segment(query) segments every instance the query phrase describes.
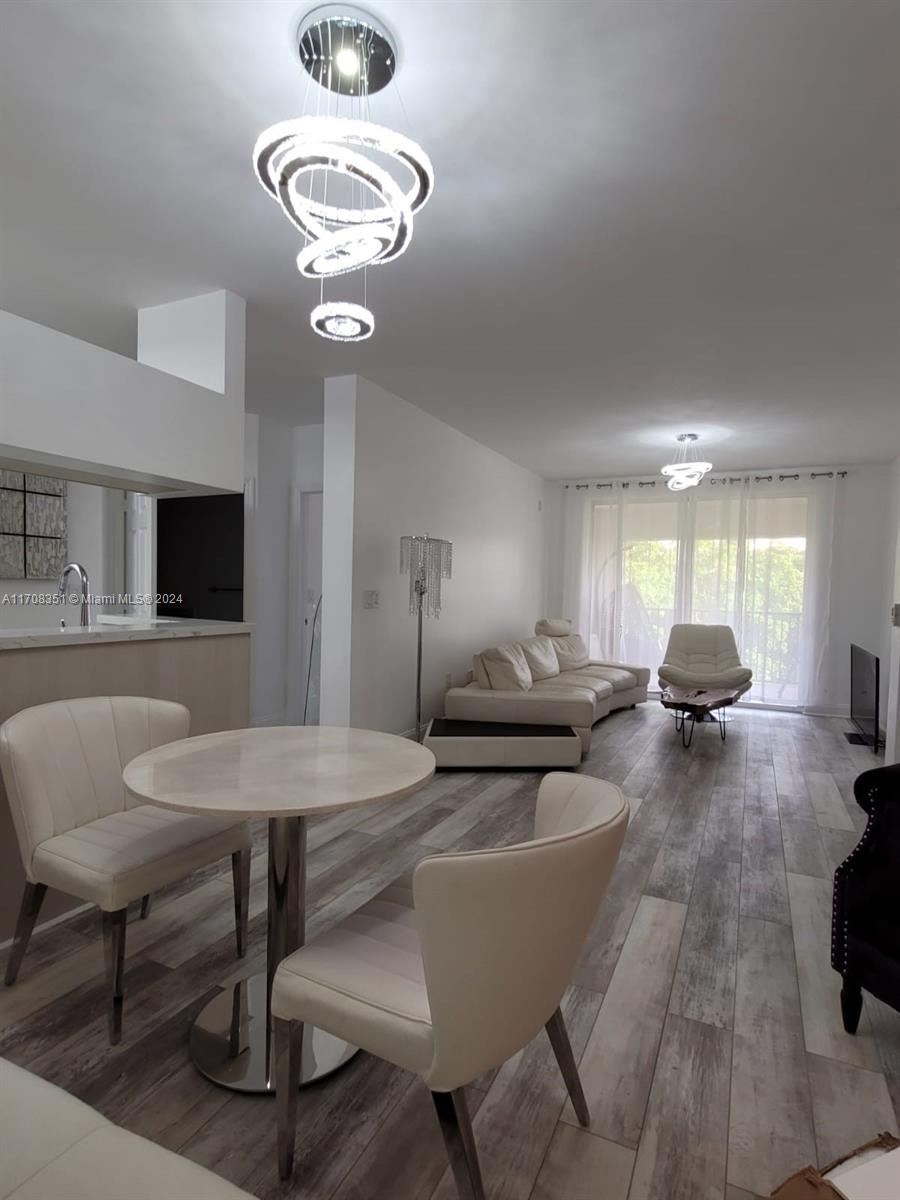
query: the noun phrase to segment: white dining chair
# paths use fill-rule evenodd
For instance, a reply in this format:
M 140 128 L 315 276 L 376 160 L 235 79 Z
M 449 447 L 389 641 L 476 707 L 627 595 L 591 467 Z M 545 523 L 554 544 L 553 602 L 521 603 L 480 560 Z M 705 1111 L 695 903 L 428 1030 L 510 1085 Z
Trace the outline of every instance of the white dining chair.
M 398 879 L 366 905 L 280 962 L 273 983 L 272 1010 L 275 1019 L 279 1173 L 284 1180 L 292 1175 L 304 1022 L 310 1023 L 420 1076 L 430 1089 L 461 1200 L 483 1200 L 483 1185 L 463 1088 L 483 1072 L 500 1065 L 546 1027 L 579 1122 L 589 1124 L 589 1113 L 559 1006 L 615 866 L 628 821 L 628 804 L 618 786 L 587 776 L 553 772 L 544 777 L 538 793 L 533 840 L 505 848 L 447 854 L 423 859 L 410 877 Z
M 131 800 L 121 779 L 124 766 L 139 753 L 189 735 L 190 713 L 182 704 L 143 697 L 115 696 L 62 700 L 22 710 L 0 726 L 0 768 L 10 806 L 26 878 L 23 898 L 5 975 L 6 986 L 14 984 L 47 889 L 51 886 L 100 908 L 110 993 L 109 1036 L 113 1045 L 121 1039 L 127 906 L 141 897 L 143 917 L 149 913 L 149 894 L 231 854 L 238 956 L 246 953 L 251 837 L 247 822 L 182 814 Z

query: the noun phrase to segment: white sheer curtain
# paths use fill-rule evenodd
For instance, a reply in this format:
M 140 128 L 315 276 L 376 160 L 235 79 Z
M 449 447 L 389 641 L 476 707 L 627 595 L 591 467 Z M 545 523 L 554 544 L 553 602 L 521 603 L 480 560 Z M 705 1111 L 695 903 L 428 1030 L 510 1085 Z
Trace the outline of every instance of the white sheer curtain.
M 592 657 L 643 663 L 655 671 L 662 660 L 671 626 L 678 622 L 721 623 L 733 627 L 743 660 L 755 670 L 751 701 L 815 707 L 823 700 L 823 667 L 827 656 L 831 582 L 831 553 L 835 507 L 839 494 L 839 480 L 783 480 L 752 477 L 706 484 L 681 495 L 637 484 L 571 485 L 566 494 L 564 606 L 588 640 Z

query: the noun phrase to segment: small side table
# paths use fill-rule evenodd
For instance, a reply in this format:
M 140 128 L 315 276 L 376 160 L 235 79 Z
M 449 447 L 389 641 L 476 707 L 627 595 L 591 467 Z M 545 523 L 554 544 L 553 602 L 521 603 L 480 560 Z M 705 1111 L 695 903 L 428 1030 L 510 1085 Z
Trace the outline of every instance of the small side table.
M 330 727 L 264 727 L 211 734 L 169 743 L 136 757 L 125 769 L 122 777 L 129 792 L 143 801 L 181 812 L 249 818 L 268 817 L 268 900 L 267 971 L 241 980 L 212 1000 L 198 1016 L 190 1034 L 191 1055 L 199 1070 L 215 1082 L 236 1091 L 275 1094 L 275 1071 L 270 1000 L 273 977 L 280 961 L 305 943 L 305 881 L 307 816 L 349 809 L 409 794 L 434 774 L 434 754 L 411 740 L 378 732 Z M 303 1084 L 332 1072 L 356 1054 L 356 1048 L 316 1028 L 304 1030 Z
M 669 686 L 661 695 L 661 703 L 664 708 L 675 710 L 675 724 L 676 732 L 681 732 L 683 747 L 688 748 L 692 741 L 695 724 L 713 714 L 719 727 L 722 741 L 726 740 L 727 728 L 725 709 L 735 703 L 741 693 L 736 689 L 687 689 Z

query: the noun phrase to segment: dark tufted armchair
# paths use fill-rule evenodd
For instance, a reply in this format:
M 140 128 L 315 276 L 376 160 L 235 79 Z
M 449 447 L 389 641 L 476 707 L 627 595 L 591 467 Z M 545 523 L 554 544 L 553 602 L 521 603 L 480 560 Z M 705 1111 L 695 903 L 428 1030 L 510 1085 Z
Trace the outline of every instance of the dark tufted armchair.
M 900 763 L 867 771 L 855 780 L 854 793 L 857 802 L 868 815 L 868 823 L 858 844 L 849 856 L 835 871 L 832 932 L 832 965 L 842 976 L 841 1004 L 844 1027 L 850 1033 L 856 1032 L 861 1010 L 863 988 L 895 1009 L 900 1009 Z

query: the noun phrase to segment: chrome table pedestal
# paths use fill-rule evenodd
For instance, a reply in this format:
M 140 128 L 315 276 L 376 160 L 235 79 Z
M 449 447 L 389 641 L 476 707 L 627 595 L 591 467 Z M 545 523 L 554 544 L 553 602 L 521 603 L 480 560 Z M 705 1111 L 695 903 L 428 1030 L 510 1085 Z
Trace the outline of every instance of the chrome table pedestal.
M 271 988 L 278 963 L 305 943 L 306 839 L 307 818 L 303 815 L 268 819 L 268 906 L 266 971 L 240 980 L 206 1005 L 196 1019 L 190 1035 L 191 1056 L 198 1069 L 212 1081 L 235 1091 L 274 1094 L 276 1080 L 271 1012 Z M 357 1053 L 357 1048 L 314 1027 L 305 1026 L 301 1086 L 336 1071 Z

